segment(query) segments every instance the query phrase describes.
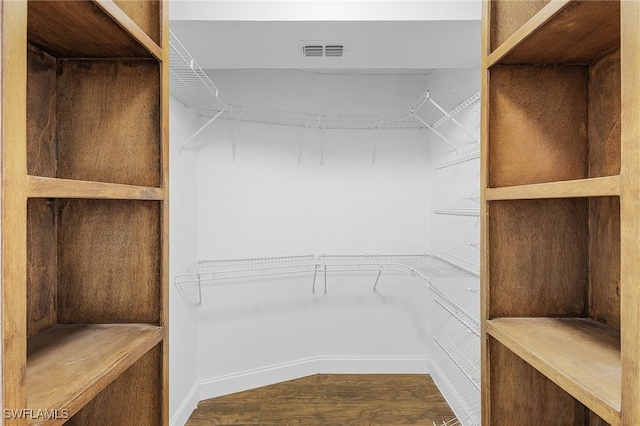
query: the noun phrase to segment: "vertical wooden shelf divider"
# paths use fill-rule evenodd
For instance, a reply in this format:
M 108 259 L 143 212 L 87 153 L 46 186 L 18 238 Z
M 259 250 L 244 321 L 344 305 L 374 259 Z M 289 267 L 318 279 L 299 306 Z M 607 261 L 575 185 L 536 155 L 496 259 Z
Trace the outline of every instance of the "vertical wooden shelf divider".
M 481 262 L 482 396 L 483 426 L 562 424 L 591 426 L 640 424 L 640 268 L 638 243 L 640 232 L 640 81 L 639 2 L 562 0 L 519 2 L 504 0 L 488 0 L 484 2 L 482 47 Z
M 1 164 L 1 223 L 2 409 L 1 425 L 168 425 L 168 95 L 168 4 L 162 0 L 78 0 L 61 2 L 50 0 L 0 0 Z

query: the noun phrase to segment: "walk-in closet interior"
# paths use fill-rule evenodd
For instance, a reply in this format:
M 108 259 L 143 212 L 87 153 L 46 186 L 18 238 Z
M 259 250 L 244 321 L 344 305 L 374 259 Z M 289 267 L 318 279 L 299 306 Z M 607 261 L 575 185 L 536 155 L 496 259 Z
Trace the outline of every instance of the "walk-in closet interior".
M 636 426 L 640 424 L 640 263 L 637 258 L 640 235 L 640 0 L 595 0 L 0 0 L 0 207 L 1 425 L 196 426 L 207 424 L 502 426 L 525 425 Z
M 480 78 L 481 2 L 348 1 L 344 2 L 173 2 L 170 9 L 171 153 L 171 420 L 183 425 L 200 401 L 319 374 L 406 375 L 430 376 L 454 413 L 426 419 L 432 424 L 480 425 L 479 226 L 480 200 Z M 312 399 L 303 418 L 292 410 L 290 424 L 335 424 Z M 367 424 L 391 424 L 404 421 L 373 409 Z M 392 410 L 411 412 L 409 406 L 399 403 Z

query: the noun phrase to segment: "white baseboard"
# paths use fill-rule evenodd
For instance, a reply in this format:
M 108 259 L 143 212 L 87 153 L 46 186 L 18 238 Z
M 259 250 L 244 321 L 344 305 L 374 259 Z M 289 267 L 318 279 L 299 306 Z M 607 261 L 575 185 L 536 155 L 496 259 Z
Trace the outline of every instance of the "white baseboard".
M 320 369 L 317 373 L 326 374 L 429 374 L 429 362 L 427 357 L 319 357 Z
M 199 395 L 201 400 L 207 399 L 260 387 L 317 374 L 429 374 L 429 362 L 427 357 L 315 357 L 296 361 L 203 380 L 199 382 L 200 390 Z
M 200 380 L 200 400 L 204 400 L 251 389 L 307 376 L 317 374 L 319 370 L 319 362 L 317 358 L 309 358 L 292 362 L 261 368 L 255 369 L 233 374 Z
M 193 412 L 197 406 L 200 399 L 200 384 L 196 382 L 174 415 L 170 420 L 170 426 L 184 426 Z

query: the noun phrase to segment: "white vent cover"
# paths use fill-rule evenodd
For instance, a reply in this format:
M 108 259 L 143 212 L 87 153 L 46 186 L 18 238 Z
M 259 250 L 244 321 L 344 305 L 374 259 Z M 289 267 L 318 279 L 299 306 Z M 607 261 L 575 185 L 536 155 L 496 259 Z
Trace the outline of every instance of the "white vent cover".
M 299 48 L 302 55 L 306 57 L 327 57 L 338 58 L 347 56 L 348 50 L 348 42 L 328 41 L 299 41 Z

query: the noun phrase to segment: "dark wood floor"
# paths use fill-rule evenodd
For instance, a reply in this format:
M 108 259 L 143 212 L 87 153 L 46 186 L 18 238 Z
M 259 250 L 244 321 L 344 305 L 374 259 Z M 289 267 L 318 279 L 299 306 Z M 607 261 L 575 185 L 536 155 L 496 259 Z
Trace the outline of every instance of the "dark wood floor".
M 348 425 L 425 425 L 432 426 L 452 419 L 454 415 L 430 377 L 426 375 L 316 375 L 204 401 L 201 401 L 185 426 L 218 425 L 327 425 L 333 426 Z

